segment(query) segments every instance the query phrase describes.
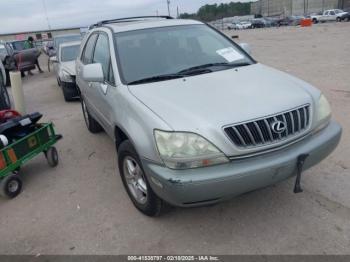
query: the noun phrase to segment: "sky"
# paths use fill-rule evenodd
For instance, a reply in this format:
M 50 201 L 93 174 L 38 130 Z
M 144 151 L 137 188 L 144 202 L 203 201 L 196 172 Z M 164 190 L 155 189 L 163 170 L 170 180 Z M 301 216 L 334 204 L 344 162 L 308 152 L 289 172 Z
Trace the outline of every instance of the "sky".
M 1 12 L 0 19 L 0 34 L 32 31 L 47 30 L 49 23 L 52 29 L 74 27 L 80 27 L 87 26 L 98 21 L 107 19 L 130 16 L 147 15 L 163 15 L 168 15 L 166 0 L 0 0 L 0 8 Z M 196 12 L 202 6 L 206 4 L 225 3 L 233 1 L 238 2 L 234 0 L 171 0 L 171 15 L 176 16 L 177 5 L 180 13 L 191 13 Z M 46 6 L 48 20 L 45 14 L 45 5 Z M 250 0 L 239 0 L 242 2 L 247 2 Z

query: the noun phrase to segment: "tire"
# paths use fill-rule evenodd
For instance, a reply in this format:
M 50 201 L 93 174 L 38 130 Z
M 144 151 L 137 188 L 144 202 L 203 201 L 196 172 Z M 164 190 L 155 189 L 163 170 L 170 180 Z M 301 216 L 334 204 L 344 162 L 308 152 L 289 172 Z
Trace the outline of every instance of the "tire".
M 9 70 L 6 69 L 5 71 L 6 75 L 6 81 L 5 85 L 6 87 L 11 86 L 10 79 L 10 75 Z
M 118 152 L 118 162 L 119 170 L 123 184 L 129 196 L 135 207 L 145 215 L 152 217 L 158 216 L 160 215 L 164 205 L 164 203 L 153 191 L 143 170 L 142 165 L 140 159 L 133 146 L 127 139 L 120 146 Z M 138 199 L 137 195 L 142 195 Z M 130 172 L 130 170 L 134 170 L 134 172 Z M 138 194 L 134 191 L 138 190 Z M 134 173 L 134 176 L 129 174 Z
M 54 147 L 50 147 L 45 153 L 46 158 L 49 165 L 49 166 L 54 167 L 56 167 L 58 165 L 59 161 L 58 153 L 56 148 Z
M 318 23 L 317 19 L 313 18 L 315 19 L 312 20 L 314 24 L 317 24 Z
M 339 17 L 337 17 L 336 20 L 337 22 L 341 22 L 341 18 Z
M 76 92 L 73 92 L 75 91 L 68 88 L 63 84 L 61 86 L 64 98 L 66 102 L 70 102 L 75 100 L 74 97 L 75 99 Z
M 0 191 L 2 196 L 6 197 L 11 199 L 16 197 L 21 193 L 22 187 L 22 181 L 18 175 L 14 174 L 12 175 L 10 175 L 2 179 L 0 183 L 1 189 Z
M 0 110 L 10 109 L 11 107 L 11 103 L 7 89 L 3 80 L 5 80 L 4 79 L 1 72 L 0 73 Z
M 59 78 L 57 76 L 57 83 L 60 88 L 61 86 L 61 82 Z
M 99 123 L 89 114 L 87 107 L 83 98 L 81 97 L 80 101 L 81 99 L 82 110 L 83 114 L 87 129 L 92 133 L 98 133 L 102 131 L 103 129 Z

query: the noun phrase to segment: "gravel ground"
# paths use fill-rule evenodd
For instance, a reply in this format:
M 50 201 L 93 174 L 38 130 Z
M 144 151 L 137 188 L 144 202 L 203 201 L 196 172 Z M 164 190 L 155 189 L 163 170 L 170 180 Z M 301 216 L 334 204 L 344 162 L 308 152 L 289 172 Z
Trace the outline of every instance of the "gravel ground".
M 251 43 L 254 56 L 258 61 L 295 75 L 315 85 L 323 91 L 332 104 L 334 118 L 342 124 L 344 131 L 340 145 L 334 153 L 319 165 L 307 171 L 303 179 L 304 193 L 296 195 L 292 193 L 294 180 L 289 180 L 275 186 L 244 195 L 215 206 L 191 209 L 173 209 L 160 218 L 149 218 L 142 215 L 134 208 L 127 196 L 118 173 L 114 145 L 104 133 L 96 135 L 90 134 L 85 127 L 79 102 L 65 103 L 60 89 L 51 73 L 37 74 L 23 80 L 28 112 L 39 111 L 45 114 L 44 120 L 54 121 L 58 130 L 65 138 L 59 142 L 60 165 L 56 169 L 49 168 L 44 157 L 40 156 L 22 168 L 24 191 L 19 197 L 11 201 L 0 199 L 0 254 L 201 254 L 205 253 L 218 254 L 350 254 L 350 147 L 350 85 L 350 47 L 349 43 L 350 23 L 333 23 L 304 28 L 261 29 L 226 33 L 239 35 L 239 41 Z

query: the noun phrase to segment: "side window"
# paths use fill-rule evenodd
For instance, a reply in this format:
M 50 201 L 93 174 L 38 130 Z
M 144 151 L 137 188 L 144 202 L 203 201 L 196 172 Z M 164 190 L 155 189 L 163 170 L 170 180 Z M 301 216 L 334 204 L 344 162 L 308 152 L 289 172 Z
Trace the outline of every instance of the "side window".
M 99 36 L 96 34 L 92 34 L 94 35 L 91 35 L 86 44 L 81 59 L 82 63 L 86 65 L 92 62 L 92 57 L 95 44 L 97 36 Z
M 115 85 L 114 73 L 113 70 L 111 60 L 111 58 L 109 62 L 108 78 L 108 82 L 113 85 Z
M 330 15 L 335 15 L 335 12 L 334 11 L 330 11 Z
M 105 80 L 108 80 L 110 63 L 110 56 L 108 39 L 107 35 L 103 34 L 100 34 L 97 40 L 94 54 L 93 59 L 93 63 L 100 63 L 102 66 L 103 71 Z

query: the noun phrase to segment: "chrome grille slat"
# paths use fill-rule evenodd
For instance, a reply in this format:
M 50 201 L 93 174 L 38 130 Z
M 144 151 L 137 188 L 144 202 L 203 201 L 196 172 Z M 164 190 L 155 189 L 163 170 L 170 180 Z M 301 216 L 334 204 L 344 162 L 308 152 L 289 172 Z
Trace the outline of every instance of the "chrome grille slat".
M 255 126 L 258 131 L 259 134 L 261 138 L 262 143 L 265 144 L 265 140 L 261 130 L 258 124 L 256 123 L 258 122 L 253 122 Z
M 298 117 L 298 129 L 299 127 L 298 131 L 300 131 L 302 129 L 301 124 L 301 116 L 299 110 L 296 110 Z
M 272 141 L 274 140 L 273 137 L 270 126 L 267 120 L 265 119 L 264 118 L 264 122 L 269 134 L 271 142 Z
M 292 133 L 293 133 L 297 132 L 295 130 L 294 117 L 292 113 L 293 112 L 289 112 L 289 113 L 291 120 L 292 129 Z
M 287 120 L 284 113 L 283 115 L 282 113 L 282 116 L 285 123 L 286 121 L 287 125 L 288 125 Z M 286 137 L 288 137 L 289 133 L 288 128 L 287 126 L 286 133 Z
M 244 125 L 243 123 L 243 126 L 248 134 L 248 135 L 251 140 L 254 146 L 255 144 L 256 146 L 256 142 L 250 130 L 245 123 Z
M 310 105 L 306 105 L 301 107 L 285 112 L 251 121 L 237 124 L 223 128 L 224 130 L 233 143 L 239 147 L 248 148 L 277 143 L 293 137 L 298 137 L 309 129 L 310 123 Z M 272 126 L 275 121 L 282 121 L 285 125 L 285 129 L 279 133 L 273 130 Z
M 303 108 L 304 118 L 304 126 L 306 127 L 308 124 L 307 113 L 307 109 Z
M 243 138 L 240 134 L 240 132 L 237 132 L 239 131 L 235 128 L 237 127 L 233 127 L 233 129 L 236 134 L 239 138 L 241 142 L 245 147 L 246 145 L 246 144 Z

